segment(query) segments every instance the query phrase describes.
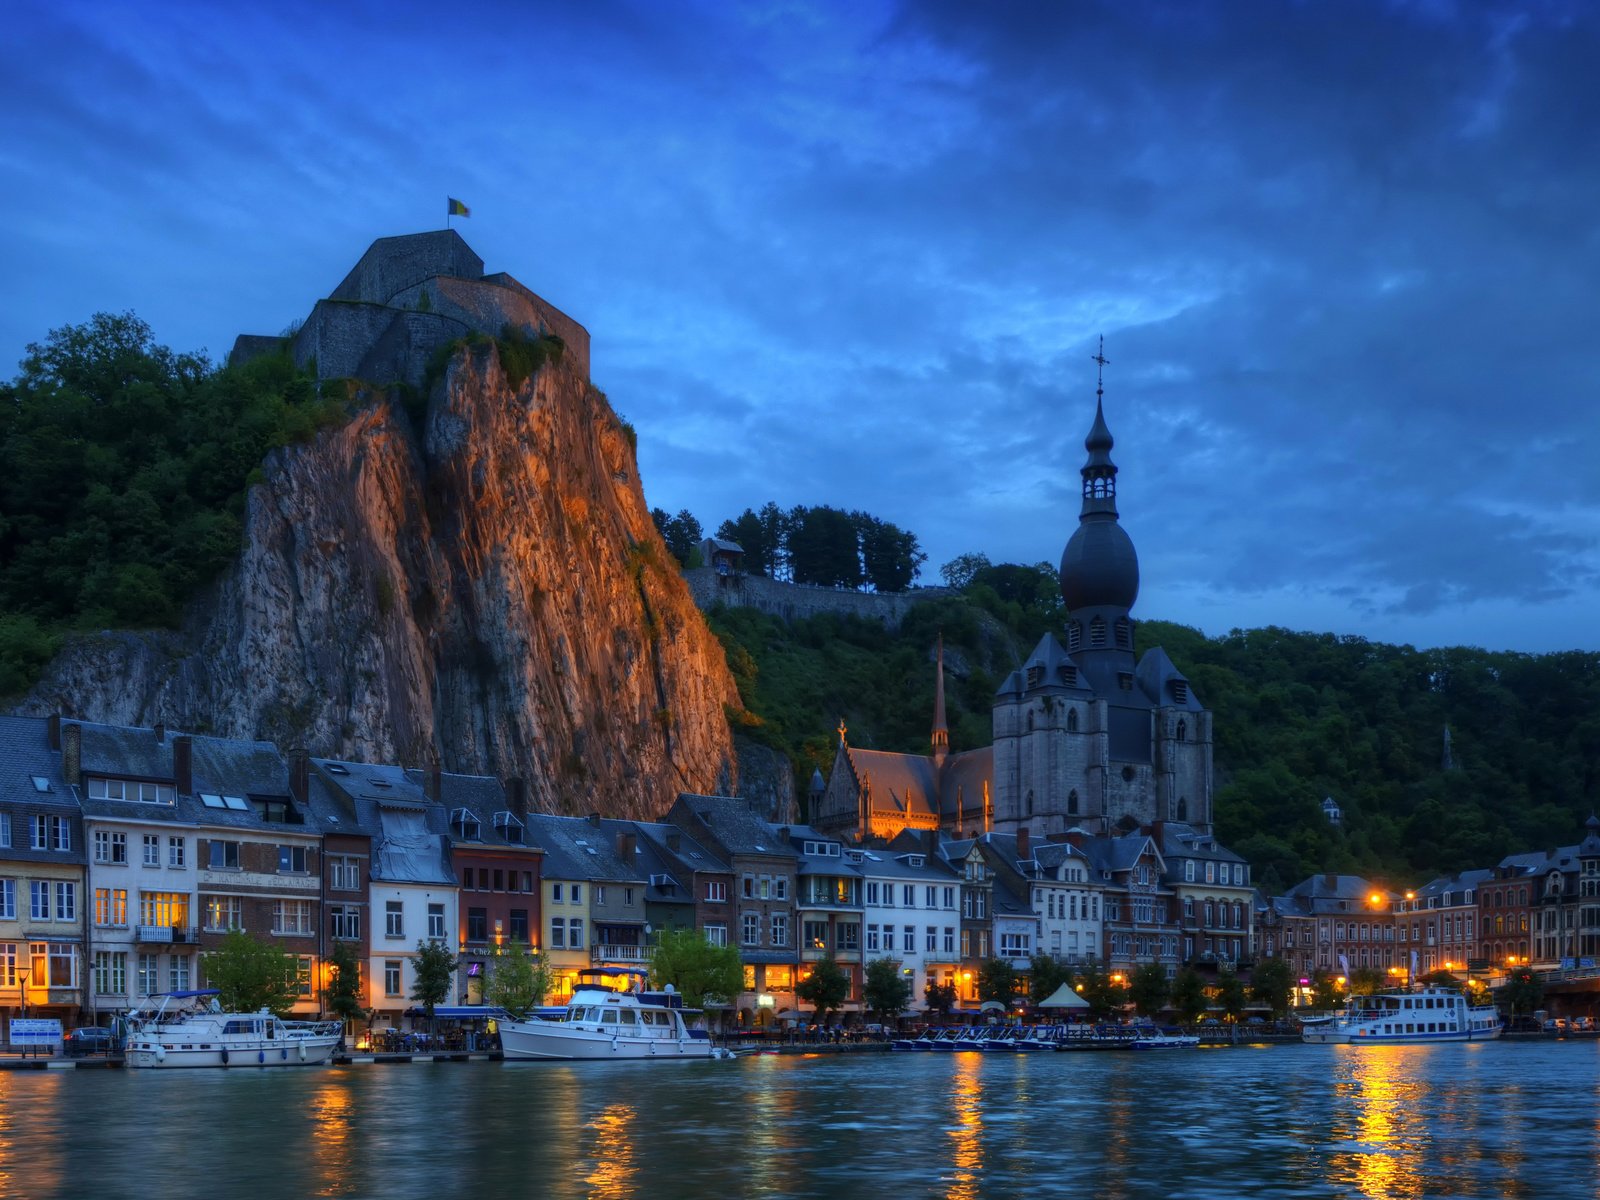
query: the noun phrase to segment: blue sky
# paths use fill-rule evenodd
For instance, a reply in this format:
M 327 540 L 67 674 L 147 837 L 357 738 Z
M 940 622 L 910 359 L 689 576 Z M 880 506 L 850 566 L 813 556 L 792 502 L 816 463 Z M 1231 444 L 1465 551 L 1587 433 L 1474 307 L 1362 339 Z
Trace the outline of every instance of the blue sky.
M 135 310 L 167 345 L 224 356 L 237 332 L 279 332 L 331 289 L 374 237 L 441 226 L 447 194 L 473 206 L 460 228 L 491 270 L 507 270 L 589 328 L 595 381 L 637 428 L 647 500 L 716 524 L 766 500 L 858 508 L 916 531 L 930 557 L 923 579 L 965 550 L 1008 561 L 1056 560 L 1075 524 L 1082 441 L 1092 417 L 1095 337 L 1106 336 L 1106 415 L 1117 440 L 1122 517 L 1140 552 L 1144 585 L 1136 613 L 1220 631 L 1269 624 L 1426 645 L 1463 644 L 1534 651 L 1600 647 L 1600 202 L 1600 11 L 1586 3 L 1319 2 L 923 3 L 129 4 L 26 1 L 8 11 L 8 70 L 0 75 L 0 251 L 11 272 L 0 338 L 7 374 L 29 341 L 100 310 Z

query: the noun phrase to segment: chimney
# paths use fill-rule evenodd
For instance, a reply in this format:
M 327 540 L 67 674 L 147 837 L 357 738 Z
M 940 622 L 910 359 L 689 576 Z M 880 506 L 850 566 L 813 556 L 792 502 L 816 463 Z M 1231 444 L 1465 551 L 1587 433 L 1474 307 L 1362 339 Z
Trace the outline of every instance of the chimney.
M 591 811 L 587 817 L 588 822 L 595 828 L 600 828 L 601 824 L 601 819 L 600 814 L 596 811 Z
M 1064 831 L 1048 833 L 1045 840 L 1049 843 L 1056 844 L 1068 844 L 1070 840 L 1068 833 Z
M 1330 890 L 1336 890 L 1337 886 L 1337 874 L 1329 872 L 1324 874 L 1324 883 L 1326 888 Z
M 526 781 L 519 776 L 506 781 L 506 790 L 509 808 L 513 815 L 521 819 L 526 817 L 528 806 Z
M 290 752 L 289 769 L 289 786 L 291 797 L 299 804 L 304 805 L 308 803 L 309 780 L 309 755 L 305 749 L 295 749 Z
M 618 832 L 617 839 L 617 852 L 620 858 L 626 863 L 632 863 L 636 855 L 637 837 L 634 831 Z
M 1019 860 L 1026 861 L 1032 857 L 1031 850 L 1031 831 L 1026 825 L 1018 828 L 1016 835 L 1017 855 Z
M 1088 836 L 1081 827 L 1075 827 L 1065 834 L 1066 841 L 1071 845 L 1081 850 L 1084 846 Z
M 155 740 L 158 745 L 165 742 L 166 732 L 166 728 L 164 722 L 156 722 L 153 728 Z
M 788 843 L 790 836 L 790 827 L 786 826 L 782 826 L 777 829 L 777 835 L 779 840 L 784 843 Z
M 184 734 L 173 738 L 173 756 L 175 787 L 179 795 L 193 795 L 192 768 L 192 737 Z
M 63 764 L 62 768 L 65 781 L 69 786 L 81 786 L 81 726 L 74 724 L 61 726 Z
M 432 803 L 440 803 L 442 794 L 442 770 L 438 759 L 435 755 L 431 760 L 424 773 L 424 788 L 425 798 Z
M 49 749 L 56 751 L 61 750 L 61 717 L 59 713 L 52 713 L 47 720 L 47 744 Z
M 679 832 L 675 830 L 670 830 L 666 835 L 666 843 L 669 850 L 674 853 L 679 853 L 681 846 L 681 836 Z

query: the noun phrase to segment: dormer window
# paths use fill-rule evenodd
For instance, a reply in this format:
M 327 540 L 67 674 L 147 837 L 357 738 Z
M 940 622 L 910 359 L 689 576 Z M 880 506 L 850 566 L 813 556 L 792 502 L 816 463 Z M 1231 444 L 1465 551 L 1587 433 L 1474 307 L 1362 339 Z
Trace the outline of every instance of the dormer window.
M 175 790 L 174 785 L 99 777 L 90 777 L 87 781 L 87 794 L 92 799 L 128 801 L 144 803 L 172 805 L 175 801 Z
M 518 844 L 522 843 L 524 839 L 524 825 L 514 814 L 507 810 L 500 810 L 493 815 L 493 824 L 495 829 L 505 841 Z
M 475 841 L 481 839 L 481 824 L 476 814 L 469 809 L 463 807 L 452 810 L 450 817 L 450 824 L 453 832 L 459 840 Z
M 1027 688 L 1032 689 L 1040 685 L 1043 678 L 1043 666 L 1035 665 L 1027 667 L 1025 675 L 1026 683 Z

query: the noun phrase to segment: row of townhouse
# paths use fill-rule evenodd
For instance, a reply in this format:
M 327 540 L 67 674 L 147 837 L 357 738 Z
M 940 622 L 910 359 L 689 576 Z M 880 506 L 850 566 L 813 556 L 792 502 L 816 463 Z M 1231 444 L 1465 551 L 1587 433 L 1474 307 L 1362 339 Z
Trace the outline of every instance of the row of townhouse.
M 1494 866 L 1438 877 L 1415 889 L 1397 892 L 1358 876 L 1333 874 L 1314 875 L 1278 897 L 1260 903 L 1261 951 L 1265 957 L 1283 957 L 1306 979 L 1316 972 L 1372 969 L 1398 976 L 1440 970 L 1498 971 L 1522 964 L 1544 971 L 1595 967 L 1600 961 L 1600 819 L 1591 816 L 1579 844 L 1507 856 Z

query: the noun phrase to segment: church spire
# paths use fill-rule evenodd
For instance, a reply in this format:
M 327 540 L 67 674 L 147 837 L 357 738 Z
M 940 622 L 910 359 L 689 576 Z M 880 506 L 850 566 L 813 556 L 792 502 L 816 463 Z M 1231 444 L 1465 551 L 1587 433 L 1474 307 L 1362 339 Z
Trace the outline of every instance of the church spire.
M 937 649 L 936 684 L 934 718 L 932 734 L 932 754 L 936 767 L 942 764 L 949 752 L 949 740 L 945 710 L 942 632 L 938 636 Z
M 1099 350 L 1091 359 L 1097 363 L 1096 415 L 1085 443 L 1088 457 L 1081 471 L 1083 498 L 1081 516 L 1086 517 L 1093 513 L 1109 514 L 1114 519 L 1117 515 L 1115 500 L 1117 469 L 1110 456 L 1114 441 L 1104 417 L 1103 406 L 1103 368 L 1111 361 L 1104 356 L 1103 334 L 1099 340 Z

